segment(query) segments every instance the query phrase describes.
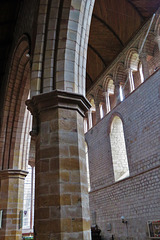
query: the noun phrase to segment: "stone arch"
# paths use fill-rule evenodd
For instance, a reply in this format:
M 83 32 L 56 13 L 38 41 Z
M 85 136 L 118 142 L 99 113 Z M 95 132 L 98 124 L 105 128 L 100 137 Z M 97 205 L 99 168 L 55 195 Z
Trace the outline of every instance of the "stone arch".
M 49 92 L 55 89 L 63 90 L 80 94 L 85 95 L 85 87 L 86 65 L 88 41 L 91 20 L 93 8 L 95 0 L 83 0 L 77 1 L 73 0 L 69 1 L 51 0 L 50 5 L 47 0 L 40 3 L 38 23 L 38 30 L 43 28 L 43 30 L 37 35 L 36 44 L 33 61 L 31 84 L 32 96 L 41 93 Z
M 138 50 L 136 48 L 133 48 L 129 49 L 129 50 L 126 56 L 125 63 L 125 67 L 127 68 L 131 68 L 131 69 L 136 71 L 138 70 L 139 58 Z
M 146 31 L 145 31 L 142 33 L 141 34 L 139 37 L 138 46 L 138 52 L 139 54 L 144 53 L 148 53 L 148 48 L 146 43 L 147 43 L 149 35 L 150 36 L 154 36 L 156 31 L 157 31 L 157 24 L 158 26 L 157 22 L 159 21 L 158 18 L 160 17 L 156 17 L 159 15 L 157 14 L 153 14 L 152 18 L 148 24 L 146 26 Z
M 115 84 L 120 82 L 124 80 L 123 76 L 124 77 L 125 76 L 121 75 L 120 74 L 120 70 L 123 69 L 124 74 L 125 72 L 125 67 L 123 63 L 122 62 L 118 62 L 120 63 L 116 63 L 118 64 L 116 65 L 113 77 Z
M 98 102 L 103 101 L 103 89 L 102 85 L 98 85 L 95 91 L 95 101 L 98 100 Z
M 115 69 L 114 80 L 115 78 L 115 83 L 122 86 L 124 95 L 125 97 L 129 95 L 130 91 L 130 87 L 129 80 L 127 74 L 128 74 L 124 65 L 121 61 L 120 63 L 117 64 Z
M 2 127 L 1 132 L 1 144 L 0 169 L 2 170 L 15 168 L 18 169 L 25 169 L 24 158 L 21 158 L 21 162 L 19 162 L 19 158 L 22 152 L 20 154 L 20 147 L 24 144 L 21 144 L 21 138 L 23 134 L 23 139 L 25 142 L 25 136 L 26 132 L 24 132 L 26 128 L 28 129 L 29 124 L 31 124 L 31 118 L 29 112 L 25 114 L 26 109 L 25 104 L 25 100 L 28 98 L 30 86 L 30 41 L 27 35 L 24 34 L 19 40 L 14 50 L 11 65 L 8 81 L 8 84 L 5 95 L 5 103 L 3 107 Z M 26 120 L 24 123 L 24 115 Z
M 124 120 L 122 116 L 119 112 L 114 112 L 111 116 L 109 120 L 107 131 L 108 136 L 109 135 L 111 131 L 111 124 L 115 116 L 118 116 L 121 120 L 124 126 Z
M 113 108 L 115 105 L 116 98 L 115 95 L 115 88 L 114 81 L 112 75 L 108 75 L 105 79 L 103 83 L 103 88 L 105 93 L 106 103 L 106 113 L 109 113 L 112 108 L 113 110 Z
M 132 48 L 128 51 L 125 62 L 126 69 L 130 70 L 130 77 L 132 77 L 134 86 L 136 88 L 142 83 L 144 79 L 142 69 L 142 64 L 140 60 L 138 50 L 136 48 Z
M 104 79 L 102 83 L 102 84 L 104 91 L 107 91 L 108 84 L 109 80 L 113 78 L 112 75 L 107 75 Z
M 159 56 L 159 51 L 158 42 L 156 37 L 154 33 L 150 32 L 148 35 L 145 46 L 145 50 L 147 54 L 147 60 L 148 66 L 149 76 L 153 74 L 157 68 L 158 69 L 160 67 L 159 60 L 160 54 Z

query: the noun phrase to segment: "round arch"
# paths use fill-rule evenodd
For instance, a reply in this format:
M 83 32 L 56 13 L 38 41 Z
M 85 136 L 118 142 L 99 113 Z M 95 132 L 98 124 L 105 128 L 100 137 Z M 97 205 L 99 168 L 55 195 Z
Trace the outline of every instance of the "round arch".
M 139 58 L 138 50 L 135 48 L 131 48 L 126 55 L 125 62 L 125 66 L 127 69 L 130 68 L 135 71 L 136 71 L 138 70 Z
M 121 119 L 118 115 L 115 115 L 112 119 L 110 126 L 110 143 L 111 147 L 112 159 L 114 174 L 115 181 L 119 181 L 127 177 L 129 177 L 129 167 L 128 163 L 127 152 L 126 148 L 124 131 L 123 127 L 123 123 Z

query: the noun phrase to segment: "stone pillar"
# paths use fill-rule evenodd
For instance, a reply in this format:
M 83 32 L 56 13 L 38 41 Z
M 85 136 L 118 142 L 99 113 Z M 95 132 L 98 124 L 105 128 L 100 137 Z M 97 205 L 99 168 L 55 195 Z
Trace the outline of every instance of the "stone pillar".
M 84 114 L 90 106 L 90 104 L 82 95 L 55 90 L 51 92 L 35 96 L 26 102 L 28 108 L 34 116 L 36 116 L 38 120 L 36 144 L 36 157 L 35 170 L 36 176 L 35 199 L 35 234 L 34 239 L 37 240 L 51 239 L 58 240 L 76 239 L 81 240 L 90 240 L 90 218 L 89 209 L 88 190 L 86 166 L 83 120 Z
M 2 227 L 2 229 L 0 229 L 0 239 L 5 240 L 21 240 L 22 238 L 22 229 L 20 226 L 20 211 L 23 211 L 23 205 L 24 185 L 24 180 L 27 174 L 27 172 L 26 171 L 16 170 L 4 170 L 0 171 L 1 186 L 0 199 L 0 210 L 3 210 Z
M 110 105 L 109 92 L 108 91 L 104 93 L 105 95 L 106 109 L 106 113 L 109 113 L 111 109 Z
M 120 104 L 120 96 L 119 87 L 119 83 L 115 83 L 115 92 L 116 102 L 116 106 L 119 102 Z
M 158 36 L 155 38 L 155 42 L 157 42 L 159 51 L 160 51 L 160 36 Z
M 85 134 L 88 130 L 88 119 L 86 118 L 84 118 L 84 132 Z
M 96 117 L 96 122 L 97 124 L 100 120 L 100 112 L 99 101 L 95 101 Z
M 145 81 L 149 76 L 149 72 L 148 63 L 146 57 L 147 59 L 147 54 L 145 53 L 141 53 L 139 57 L 141 61 L 142 65 L 142 69 L 144 78 Z
M 92 116 L 92 110 L 90 108 L 88 111 L 88 117 L 89 129 L 91 129 L 93 125 Z
M 131 68 L 127 68 L 129 69 L 126 69 L 128 79 L 129 79 L 130 88 L 130 92 L 134 91 L 135 89 L 134 81 L 133 76 L 133 70 Z

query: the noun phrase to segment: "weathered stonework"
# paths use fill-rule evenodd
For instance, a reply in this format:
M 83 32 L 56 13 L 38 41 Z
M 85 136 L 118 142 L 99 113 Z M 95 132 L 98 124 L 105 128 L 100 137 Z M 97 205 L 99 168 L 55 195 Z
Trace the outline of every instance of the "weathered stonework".
M 88 192 L 85 155 L 83 121 L 84 113 L 90 106 L 89 102 L 81 95 L 68 93 L 61 91 L 54 91 L 49 93 L 36 96 L 26 102 L 30 111 L 38 120 L 38 133 L 36 141 L 36 161 L 35 165 L 36 173 L 36 186 L 35 219 L 35 239 L 41 240 L 44 239 L 77 239 L 90 240 L 90 224 L 89 211 Z
M 0 200 L 1 198 L 0 205 L 0 209 L 3 210 L 2 228 L 0 231 L 0 239 L 7 240 L 21 240 L 22 236 L 22 227 L 21 229 L 19 225 L 20 221 L 19 213 L 23 210 L 23 198 L 24 184 L 24 180 L 27 174 L 27 172 L 26 171 L 16 170 L 11 169 L 9 170 L 4 170 L 0 171 Z

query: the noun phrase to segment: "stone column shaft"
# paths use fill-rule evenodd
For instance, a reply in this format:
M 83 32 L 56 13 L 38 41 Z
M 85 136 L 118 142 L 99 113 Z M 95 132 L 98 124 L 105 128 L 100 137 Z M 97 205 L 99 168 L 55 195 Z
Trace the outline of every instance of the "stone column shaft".
M 20 211 L 23 211 L 23 205 L 24 185 L 24 180 L 27 174 L 27 172 L 19 170 L 4 170 L 0 171 L 1 186 L 0 197 L 0 210 L 3 210 L 2 229 L 0 229 L 0 239 L 7 240 L 21 240 L 22 238 L 22 228 L 20 228 L 19 223 L 19 217 Z
M 109 92 L 107 92 L 109 91 L 105 92 L 105 96 L 106 106 L 106 113 L 109 113 L 111 109 L 109 96 Z
M 146 60 L 147 55 L 145 53 L 141 53 L 139 57 L 141 61 L 142 65 L 142 70 L 144 78 L 145 81 L 149 76 L 149 71 L 147 59 Z
M 89 129 L 91 129 L 93 125 L 92 118 L 92 110 L 90 108 L 88 111 L 88 117 Z
M 116 106 L 120 101 L 120 96 L 119 87 L 119 83 L 115 83 L 115 90 L 116 102 Z
M 130 87 L 130 92 L 134 91 L 135 87 L 134 83 L 133 72 L 131 68 L 129 68 L 126 70 L 128 75 Z
M 100 120 L 100 111 L 99 102 L 97 101 L 95 102 L 96 114 L 96 122 L 97 124 Z
M 35 171 L 36 175 L 35 204 L 35 235 L 34 239 L 41 240 L 47 239 L 52 240 L 68 240 L 66 239 L 90 240 L 90 223 L 89 208 L 88 191 L 85 154 L 84 135 L 83 120 L 84 114 L 90 106 L 89 103 L 82 95 L 58 91 L 54 91 L 49 93 L 39 95 L 32 98 L 32 100 L 27 101 L 28 108 L 38 119 L 38 133 L 36 141 L 36 156 Z

